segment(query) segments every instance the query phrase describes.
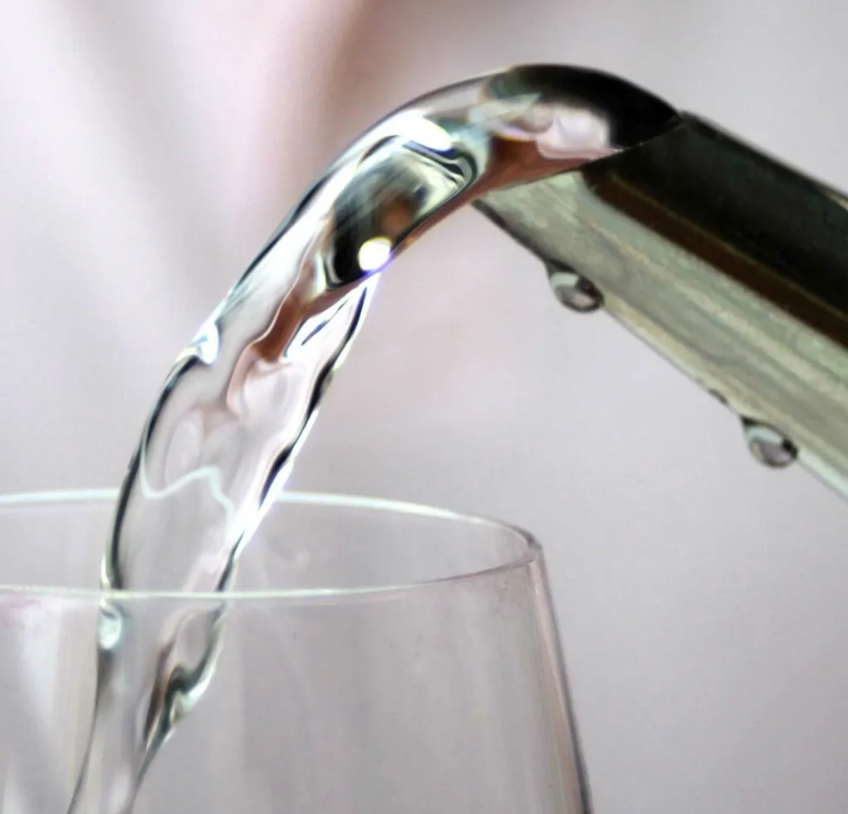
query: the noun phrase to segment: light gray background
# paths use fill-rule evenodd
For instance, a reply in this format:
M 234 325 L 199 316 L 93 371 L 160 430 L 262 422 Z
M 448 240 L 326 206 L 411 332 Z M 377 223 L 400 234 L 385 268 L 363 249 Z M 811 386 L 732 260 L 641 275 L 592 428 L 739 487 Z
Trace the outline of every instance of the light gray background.
M 448 81 L 509 63 L 549 61 L 589 65 L 620 73 L 686 109 L 705 115 L 813 174 L 848 188 L 845 94 L 848 5 L 841 0 L 793 4 L 771 0 L 523 0 L 361 0 L 51 3 L 38 0 L 5 7 L 0 28 L 0 491 L 117 484 L 147 408 L 172 359 L 306 186 L 356 133 L 395 104 Z M 503 517 L 534 530 L 546 547 L 599 814 L 745 812 L 842 814 L 848 805 L 848 659 L 848 543 L 843 539 L 848 507 L 801 471 L 765 472 L 749 460 L 734 419 L 605 316 L 578 318 L 557 307 L 537 262 L 470 210 L 430 234 L 386 276 L 369 322 L 330 395 L 294 479 L 296 487 L 399 497 Z

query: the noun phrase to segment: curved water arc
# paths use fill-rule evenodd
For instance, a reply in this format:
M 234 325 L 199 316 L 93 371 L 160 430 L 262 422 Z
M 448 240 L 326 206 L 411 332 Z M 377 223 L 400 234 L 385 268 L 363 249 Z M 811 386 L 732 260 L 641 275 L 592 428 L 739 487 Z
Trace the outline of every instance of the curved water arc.
M 349 147 L 295 207 L 175 363 L 150 414 L 119 496 L 113 529 L 103 566 L 103 586 L 109 589 L 224 591 L 232 582 L 238 555 L 283 484 L 316 416 L 321 398 L 365 317 L 377 279 L 396 256 L 447 215 L 491 189 L 568 171 L 632 146 L 672 125 L 677 115 L 664 103 L 623 81 L 594 72 L 555 66 L 530 66 L 476 78 L 420 98 L 388 115 Z M 71 810 L 128 811 L 144 771 L 174 726 L 173 709 L 190 709 L 208 680 L 221 646 L 221 613 L 173 618 L 154 638 L 127 637 L 101 654 L 111 675 L 133 663 L 129 707 L 98 702 L 89 751 Z M 88 782 L 86 769 L 91 760 L 123 770 L 125 793 L 101 806 L 103 790 Z

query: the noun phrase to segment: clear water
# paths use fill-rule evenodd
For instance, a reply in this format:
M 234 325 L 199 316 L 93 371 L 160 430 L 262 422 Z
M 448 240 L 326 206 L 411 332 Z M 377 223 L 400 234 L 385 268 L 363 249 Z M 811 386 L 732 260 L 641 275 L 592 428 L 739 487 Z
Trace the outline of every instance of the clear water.
M 605 120 L 560 95 L 559 78 L 538 70 L 518 69 L 464 83 L 421 99 L 384 119 L 350 148 L 298 204 L 174 364 L 150 414 L 122 488 L 102 573 L 104 588 L 169 591 L 225 591 L 232 580 L 238 557 L 287 477 L 333 375 L 365 317 L 381 270 L 425 229 L 486 190 L 562 171 L 611 152 Z M 99 634 L 98 691 L 90 741 L 70 812 L 116 814 L 130 810 L 147 767 L 180 718 L 188 714 L 210 680 L 225 628 L 224 604 L 218 612 L 175 615 L 161 631 L 141 631 L 115 606 L 104 601 Z

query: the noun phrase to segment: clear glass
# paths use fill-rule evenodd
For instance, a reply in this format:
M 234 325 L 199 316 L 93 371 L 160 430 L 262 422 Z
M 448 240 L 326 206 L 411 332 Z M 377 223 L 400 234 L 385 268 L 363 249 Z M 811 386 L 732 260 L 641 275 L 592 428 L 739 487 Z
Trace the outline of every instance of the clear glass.
M 241 559 L 234 591 L 226 596 L 225 631 L 217 665 L 207 689 L 155 759 L 136 799 L 135 814 L 234 814 L 472 814 L 585 814 L 587 806 L 541 551 L 528 534 L 494 522 L 406 504 L 332 496 L 289 494 L 275 505 Z M 90 726 L 95 682 L 96 624 L 103 594 L 98 590 L 99 564 L 110 520 L 113 492 L 0 497 L 0 811 L 4 814 L 63 814 L 67 809 Z M 221 595 L 116 592 L 108 597 L 144 630 L 155 630 L 176 611 L 220 608 Z

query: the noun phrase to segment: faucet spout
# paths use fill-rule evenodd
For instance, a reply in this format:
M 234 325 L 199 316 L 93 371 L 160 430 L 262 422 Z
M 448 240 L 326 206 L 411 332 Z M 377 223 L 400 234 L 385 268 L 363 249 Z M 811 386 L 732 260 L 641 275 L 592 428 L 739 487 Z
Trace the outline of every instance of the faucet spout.
M 757 461 L 776 468 L 798 460 L 841 494 L 848 495 L 848 202 L 842 194 L 791 169 L 704 120 L 683 113 L 676 124 L 654 139 L 569 173 L 486 193 L 475 206 L 539 257 L 547 267 L 552 285 L 566 304 L 589 285 L 610 314 L 730 408 L 741 419 L 745 438 Z

